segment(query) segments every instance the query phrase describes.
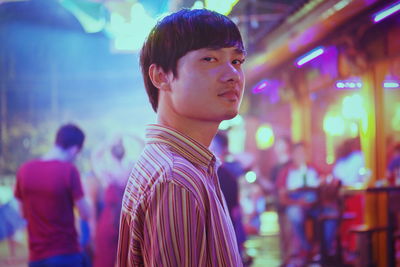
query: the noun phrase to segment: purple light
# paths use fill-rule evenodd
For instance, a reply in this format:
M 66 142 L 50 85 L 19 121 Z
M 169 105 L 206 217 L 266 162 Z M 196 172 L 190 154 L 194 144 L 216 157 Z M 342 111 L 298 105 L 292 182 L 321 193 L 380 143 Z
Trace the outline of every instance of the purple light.
M 264 79 L 259 82 L 256 86 L 254 86 L 252 90 L 253 94 L 262 94 L 268 97 L 270 103 L 275 103 L 279 101 L 280 99 L 279 93 L 279 89 L 282 83 L 278 80 L 270 80 Z
M 256 94 L 260 93 L 266 90 L 269 83 L 268 80 L 264 80 L 260 81 L 253 89 L 252 91 L 255 95 Z
M 297 60 L 296 64 L 300 67 L 301 66 L 310 61 L 323 54 L 324 52 L 324 48 L 322 47 L 317 47 L 306 54 Z
M 373 21 L 376 23 L 395 13 L 400 10 L 400 2 L 398 2 L 391 5 L 377 13 L 373 16 Z

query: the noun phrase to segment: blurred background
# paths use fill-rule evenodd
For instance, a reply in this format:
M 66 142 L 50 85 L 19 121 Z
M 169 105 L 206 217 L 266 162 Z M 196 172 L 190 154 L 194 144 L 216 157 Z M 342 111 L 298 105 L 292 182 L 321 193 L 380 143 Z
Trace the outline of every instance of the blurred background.
M 246 172 L 239 177 L 240 201 L 244 214 L 243 219 L 248 238 L 245 245 L 254 266 L 278 266 L 283 263 L 280 231 L 276 207 L 276 185 L 271 176 L 272 169 L 279 161 L 275 148 L 280 137 L 287 137 L 294 143 L 301 141 L 308 145 L 306 155 L 321 177 L 331 176 L 344 148 L 361 152 L 364 163 L 355 167 L 360 179 L 347 187 L 359 190 L 364 199 L 357 208 L 361 213 L 362 220 L 358 222 L 371 230 L 369 240 L 374 244 L 367 254 L 362 254 L 360 245 L 350 246 L 346 264 L 363 266 L 362 255 L 372 254 L 373 266 L 395 266 L 400 247 L 396 242 L 398 225 L 386 232 L 373 234 L 375 226 L 387 226 L 389 221 L 387 215 L 389 197 L 370 195 L 365 189 L 372 187 L 400 187 L 399 173 L 393 174 L 387 166 L 398 155 L 395 148 L 400 141 L 400 1 L 369 0 L 203 0 L 48 0 L 12 1 L 0 0 L 0 181 L 2 188 L 2 204 L 11 199 L 16 170 L 24 161 L 39 157 L 49 149 L 54 141 L 54 134 L 61 124 L 72 122 L 82 127 L 87 137 L 83 151 L 76 163 L 84 179 L 92 171 L 91 158 L 94 152 L 106 142 L 122 136 L 128 154 L 133 160 L 138 153 L 137 147 L 129 148 L 130 141 L 144 138 L 145 125 L 155 122 L 155 115 L 147 99 L 138 62 L 138 54 L 145 37 L 159 18 L 182 8 L 208 8 L 229 16 L 238 26 L 242 33 L 248 55 L 245 63 L 246 89 L 240 113 L 235 119 L 221 123 L 221 129 L 229 137 L 229 149 L 232 156 L 246 166 Z M 27 252 L 22 233 L 20 250 L 12 256 L 4 241 L 0 247 L 0 266 L 25 266 Z

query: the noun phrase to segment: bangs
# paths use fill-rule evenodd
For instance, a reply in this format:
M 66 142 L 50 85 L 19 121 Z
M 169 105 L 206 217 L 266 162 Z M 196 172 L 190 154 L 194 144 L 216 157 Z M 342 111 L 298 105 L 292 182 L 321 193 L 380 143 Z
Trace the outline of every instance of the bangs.
M 215 48 L 236 47 L 240 50 L 244 51 L 244 47 L 243 45 L 241 36 L 237 27 L 232 21 L 221 15 L 217 16 L 211 16 L 204 14 L 204 18 L 201 16 L 196 16 L 191 22 L 191 23 L 186 31 L 191 31 L 195 34 L 182 34 L 185 35 L 189 35 L 191 41 L 187 40 L 187 51 L 195 50 L 203 48 Z
M 241 36 L 237 26 L 227 17 L 216 12 L 204 9 L 192 10 L 184 9 L 174 14 L 166 17 L 156 26 L 152 34 L 156 36 L 156 40 L 154 46 L 152 47 L 154 63 L 162 66 L 165 71 L 172 70 L 176 75 L 176 61 L 190 51 L 206 48 L 213 48 L 215 49 L 229 47 L 235 47 L 240 51 L 245 52 Z

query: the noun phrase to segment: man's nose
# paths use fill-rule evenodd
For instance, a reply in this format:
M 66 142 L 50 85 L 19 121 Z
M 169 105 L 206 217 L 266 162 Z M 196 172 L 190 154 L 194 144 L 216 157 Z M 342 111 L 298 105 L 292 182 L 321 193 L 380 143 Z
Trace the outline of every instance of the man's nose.
M 242 72 L 242 70 L 237 68 L 236 66 L 231 63 L 226 63 L 228 64 L 224 64 L 223 68 L 223 72 L 222 77 L 221 79 L 225 82 L 236 82 L 240 81 L 243 77 Z

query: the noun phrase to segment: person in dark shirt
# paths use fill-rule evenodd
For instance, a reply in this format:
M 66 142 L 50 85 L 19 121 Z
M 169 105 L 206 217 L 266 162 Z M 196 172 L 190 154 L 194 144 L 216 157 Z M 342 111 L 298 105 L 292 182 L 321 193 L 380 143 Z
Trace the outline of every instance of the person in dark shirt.
M 245 173 L 246 171 L 238 161 L 228 161 L 227 159 L 230 153 L 228 147 L 229 143 L 227 135 L 223 132 L 219 131 L 214 138 L 211 144 L 210 148 L 220 161 L 221 164 L 217 172 L 220 185 L 222 191 L 230 214 L 235 231 L 239 249 L 239 250 L 245 263 L 252 260 L 245 254 L 244 247 L 244 243 L 247 239 L 242 220 L 242 214 L 239 199 L 239 177 Z

